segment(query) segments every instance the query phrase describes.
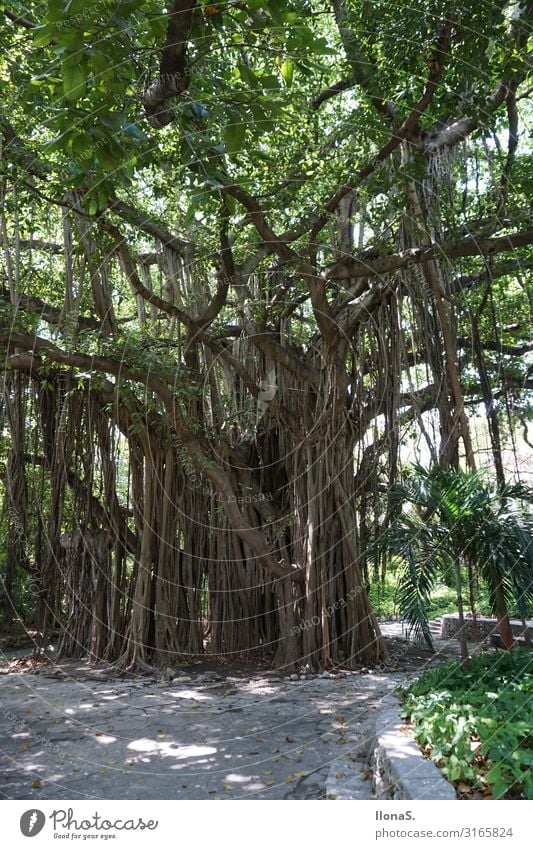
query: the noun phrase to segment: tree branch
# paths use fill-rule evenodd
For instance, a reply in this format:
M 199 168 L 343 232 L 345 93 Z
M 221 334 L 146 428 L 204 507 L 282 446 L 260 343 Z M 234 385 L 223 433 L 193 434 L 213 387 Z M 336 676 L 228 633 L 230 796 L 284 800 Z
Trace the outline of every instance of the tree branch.
M 37 315 L 48 323 L 56 326 L 60 324 L 62 317 L 62 310 L 45 302 L 39 298 L 31 295 L 19 294 L 18 297 L 17 307 L 24 312 Z M 79 316 L 77 323 L 79 328 L 83 330 L 97 330 L 101 328 L 101 323 L 95 319 L 87 317 Z M 3 290 L 1 294 L 2 299 L 8 303 L 12 302 L 8 290 Z
M 248 211 L 248 216 L 265 243 L 271 251 L 276 253 L 280 258 L 287 261 L 299 258 L 297 253 L 289 247 L 287 243 L 278 236 L 276 234 L 268 223 L 264 212 L 258 200 L 236 184 L 220 187 L 221 194 L 229 194 L 243 206 Z
M 183 255 L 194 247 L 192 243 L 173 234 L 166 228 L 164 224 L 153 217 L 138 209 L 118 199 L 110 202 L 108 209 L 116 214 L 127 222 L 159 240 L 165 247 L 169 247 L 176 251 L 178 254 Z
M 338 94 L 350 89 L 356 80 L 342 79 L 327 88 L 314 97 L 311 103 L 311 107 L 314 111 L 318 110 L 323 103 L 334 97 Z
M 533 350 L 533 342 L 524 343 L 520 345 L 508 345 L 496 340 L 487 340 L 481 342 L 483 350 L 497 352 L 509 356 L 523 356 Z M 456 340 L 458 348 L 468 349 L 472 347 L 472 337 L 467 337 L 459 336 Z
M 313 374 L 299 358 L 292 353 L 289 348 L 282 346 L 272 337 L 272 333 L 262 328 L 258 328 L 252 316 L 243 294 L 244 285 L 242 279 L 245 275 L 243 269 L 235 267 L 233 256 L 227 233 L 221 231 L 221 259 L 227 280 L 233 283 L 241 307 L 244 331 L 256 347 L 267 357 L 283 366 L 292 374 L 305 384 L 313 383 Z
M 326 279 L 348 279 L 360 277 L 372 277 L 390 273 L 414 264 L 424 263 L 434 258 L 455 258 L 471 256 L 490 256 L 529 245 L 533 243 L 533 229 L 495 238 L 488 238 L 476 237 L 465 239 L 452 243 L 433 244 L 403 251 L 395 255 L 384 256 L 374 260 L 365 261 L 355 257 L 346 257 L 323 272 Z
M 328 221 L 329 217 L 344 197 L 375 171 L 379 164 L 389 157 L 392 152 L 406 139 L 410 137 L 420 118 L 431 102 L 442 74 L 449 49 L 452 23 L 447 19 L 440 35 L 435 49 L 430 71 L 423 92 L 408 116 L 396 130 L 389 140 L 364 167 L 357 172 L 354 179 L 342 185 L 330 198 L 325 204 L 323 212 L 317 218 L 311 230 L 309 238 L 309 244 L 313 256 L 316 237 Z
M 29 30 L 32 30 L 36 28 L 36 24 L 32 22 L 26 18 L 13 12 L 6 8 L 4 8 L 4 12 L 7 18 L 8 18 L 15 23 Z
M 420 147 L 424 153 L 436 153 L 440 148 L 445 147 L 451 148 L 468 136 L 479 125 L 480 119 L 466 116 L 460 118 L 437 130 L 421 135 Z M 488 98 L 484 109 L 478 111 L 485 116 L 493 112 L 505 101 L 508 90 L 507 83 L 501 82 Z
M 161 128 L 171 123 L 175 117 L 173 111 L 163 106 L 167 101 L 181 94 L 188 88 L 190 80 L 187 64 L 187 46 L 192 26 L 193 11 L 196 6 L 196 0 L 175 0 L 169 16 L 167 34 L 160 66 L 159 77 L 146 88 L 142 97 L 148 119 L 152 126 L 156 128 Z
M 180 308 L 158 296 L 143 285 L 129 251 L 126 241 L 116 226 L 102 219 L 101 224 L 104 230 L 110 234 L 113 239 L 126 275 L 134 293 L 164 312 L 178 319 L 189 331 L 189 345 L 197 341 L 206 344 L 214 354 L 218 355 L 226 360 L 240 377 L 248 390 L 256 398 L 259 393 L 259 389 L 244 365 L 203 329 L 209 318 L 204 316 L 204 326 L 200 323 L 202 319 L 196 321 Z
M 372 104 L 376 110 L 392 121 L 397 120 L 397 111 L 395 105 L 390 101 L 386 100 L 378 89 L 373 79 L 374 63 L 362 54 L 358 47 L 357 40 L 352 30 L 346 26 L 349 16 L 344 0 L 332 0 L 332 5 L 336 22 L 344 49 L 352 70 L 353 81 L 359 85 L 369 97 Z
M 529 63 L 524 60 L 524 69 L 518 72 L 510 79 L 501 81 L 487 98 L 484 109 L 477 108 L 477 117 L 471 116 L 464 116 L 455 120 L 443 127 L 424 134 L 421 138 L 421 149 L 426 153 L 434 153 L 442 147 L 452 147 L 465 138 L 478 127 L 483 117 L 491 114 L 508 98 L 510 91 L 515 93 L 519 84 L 526 78 Z M 516 11 L 512 18 L 509 33 L 510 38 L 509 53 L 526 49 L 530 32 L 530 23 L 533 4 L 530 0 L 516 4 Z

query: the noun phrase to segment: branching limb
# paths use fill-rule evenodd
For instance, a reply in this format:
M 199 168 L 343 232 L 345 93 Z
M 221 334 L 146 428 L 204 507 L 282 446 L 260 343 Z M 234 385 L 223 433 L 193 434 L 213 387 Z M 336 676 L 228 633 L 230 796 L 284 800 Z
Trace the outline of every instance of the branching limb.
M 349 14 L 345 0 L 332 0 L 332 5 L 337 25 L 346 55 L 351 67 L 354 82 L 358 84 L 369 97 L 374 108 L 380 113 L 393 122 L 397 121 L 398 115 L 395 105 L 384 97 L 377 87 L 374 80 L 374 63 L 362 54 L 353 31 L 347 25 Z M 319 104 L 323 102 L 322 95 L 318 95 Z
M 354 179 L 340 186 L 325 204 L 323 210 L 316 219 L 312 227 L 309 238 L 310 252 L 314 256 L 316 238 L 328 221 L 330 216 L 344 197 L 363 182 L 405 140 L 410 138 L 421 116 L 431 103 L 444 69 L 445 61 L 449 51 L 452 24 L 451 21 L 446 21 L 437 43 L 431 64 L 431 68 L 422 94 L 408 116 L 396 130 L 388 141 L 365 166 L 358 170 Z
M 533 243 L 533 228 L 520 232 L 495 238 L 469 238 L 450 243 L 438 243 L 406 250 L 394 255 L 387 255 L 374 260 L 365 261 L 354 257 L 346 257 L 334 265 L 326 269 L 323 273 L 327 279 L 350 279 L 360 277 L 373 277 L 399 270 L 413 264 L 423 263 L 437 257 L 454 258 L 473 256 L 492 256 L 502 252 L 511 251 L 517 248 L 524 247 Z
M 4 13 L 8 19 L 19 25 L 26 29 L 31 30 L 35 29 L 36 24 L 24 17 L 18 14 L 13 12 L 7 8 L 4 8 Z
M 175 0 L 169 18 L 166 41 L 164 46 L 160 69 L 159 77 L 146 88 L 143 94 L 142 99 L 149 121 L 154 128 L 161 128 L 171 123 L 174 118 L 173 111 L 166 106 L 167 101 L 181 94 L 188 88 L 190 80 L 187 64 L 187 47 L 192 26 L 193 12 L 196 5 L 196 0 Z
M 204 327 L 209 323 L 209 316 L 202 319 L 196 320 L 192 318 L 183 310 L 146 288 L 140 278 L 124 238 L 116 226 L 106 221 L 101 221 L 103 228 L 113 239 L 127 278 L 135 294 L 139 296 L 162 311 L 178 319 L 189 331 L 189 344 L 196 342 L 201 342 L 207 345 L 213 353 L 225 359 L 228 363 L 239 375 L 250 393 L 256 398 L 259 393 L 259 389 L 243 363 L 232 356 L 228 350 L 205 331 Z

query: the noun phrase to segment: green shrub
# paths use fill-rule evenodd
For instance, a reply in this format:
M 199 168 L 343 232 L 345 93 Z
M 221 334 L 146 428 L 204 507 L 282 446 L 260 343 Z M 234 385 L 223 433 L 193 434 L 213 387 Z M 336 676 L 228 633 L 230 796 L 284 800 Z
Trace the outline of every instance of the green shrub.
M 493 798 L 533 798 L 533 656 L 528 649 L 517 649 L 511 652 L 500 651 L 472 658 L 467 669 L 462 669 L 458 660 L 448 662 L 426 672 L 408 688 L 398 691 L 404 703 L 403 716 L 412 722 L 415 739 L 450 781 L 466 783 L 473 789 L 485 789 L 490 786 Z

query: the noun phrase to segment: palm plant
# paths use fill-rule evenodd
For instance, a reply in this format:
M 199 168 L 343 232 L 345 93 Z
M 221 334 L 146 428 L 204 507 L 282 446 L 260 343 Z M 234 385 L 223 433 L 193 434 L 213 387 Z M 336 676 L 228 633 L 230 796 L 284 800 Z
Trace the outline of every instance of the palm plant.
M 512 648 L 513 641 L 508 612 L 509 605 L 515 603 L 524 619 L 533 600 L 533 515 L 529 509 L 533 492 L 522 484 L 498 488 L 489 483 L 481 472 L 467 472 L 435 465 L 427 469 L 417 465 L 412 468 L 402 485 L 395 486 L 389 494 L 392 522 L 378 540 L 373 552 L 399 558 L 403 565 L 398 590 L 398 602 L 400 610 L 414 631 L 422 634 L 429 646 L 433 647 L 429 629 L 427 611 L 432 591 L 439 577 L 455 574 L 459 615 L 462 620 L 461 565 L 466 565 L 477 578 L 486 583 L 493 612 L 497 619 L 500 638 L 505 648 Z M 462 640 L 462 656 L 467 659 L 466 639 Z

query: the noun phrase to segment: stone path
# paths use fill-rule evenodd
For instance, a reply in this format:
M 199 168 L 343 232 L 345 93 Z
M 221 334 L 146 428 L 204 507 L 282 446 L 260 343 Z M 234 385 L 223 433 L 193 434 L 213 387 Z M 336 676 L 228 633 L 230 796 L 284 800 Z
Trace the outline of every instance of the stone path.
M 405 678 L 405 673 L 362 673 L 283 678 L 267 672 L 245 677 L 226 677 L 216 673 L 180 674 L 172 680 L 112 677 L 103 669 L 92 670 L 81 663 L 69 663 L 60 668 L 45 667 L 36 674 L 9 673 L 0 677 L 0 797 L 12 799 L 270 799 L 371 798 L 366 752 L 382 697 Z

